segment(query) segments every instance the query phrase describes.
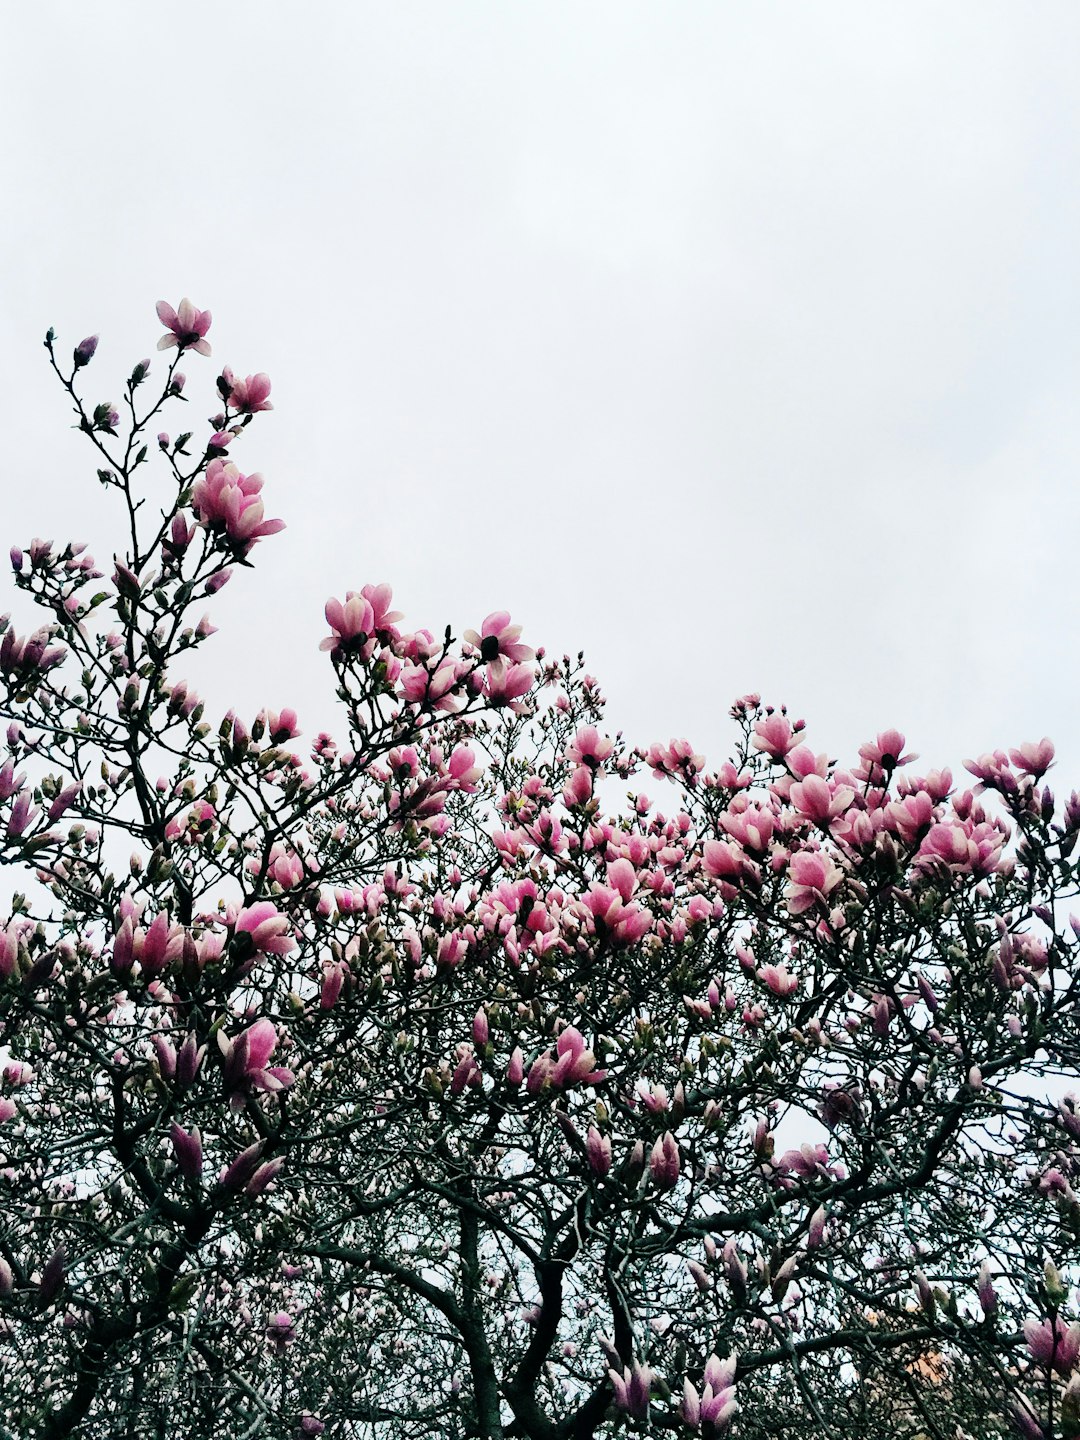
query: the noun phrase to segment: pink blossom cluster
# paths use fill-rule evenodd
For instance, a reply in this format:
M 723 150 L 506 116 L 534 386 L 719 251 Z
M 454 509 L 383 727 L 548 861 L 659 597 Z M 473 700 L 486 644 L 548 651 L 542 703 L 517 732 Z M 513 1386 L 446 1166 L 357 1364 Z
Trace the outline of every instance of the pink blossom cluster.
M 285 527 L 281 519 L 265 519 L 263 504 L 260 494 L 263 481 L 260 475 L 244 476 L 232 462 L 217 458 L 210 461 L 205 472 L 195 483 L 192 490 L 192 501 L 196 517 L 211 532 L 224 536 L 238 555 L 245 556 L 260 538 L 279 532 Z

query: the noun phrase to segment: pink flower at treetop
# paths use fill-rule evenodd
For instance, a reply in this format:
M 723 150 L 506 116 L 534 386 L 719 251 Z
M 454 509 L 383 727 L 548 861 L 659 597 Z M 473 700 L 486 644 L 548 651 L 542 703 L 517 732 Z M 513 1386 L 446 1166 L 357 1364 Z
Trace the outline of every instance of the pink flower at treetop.
M 165 301 L 158 301 L 156 308 L 158 317 L 167 328 L 168 333 L 160 338 L 157 349 L 163 350 L 177 346 L 181 351 L 189 348 L 205 356 L 211 355 L 211 347 L 204 338 L 212 322 L 212 315 L 209 310 L 201 311 L 188 299 L 183 298 L 177 311 Z
M 1048 736 L 1038 742 L 1025 742 L 1017 748 L 1010 751 L 1010 757 L 1014 766 L 1038 780 L 1053 764 L 1056 749 Z
M 360 593 L 348 591 L 344 602 L 333 598 L 326 602 L 324 613 L 333 633 L 320 642 L 320 649 L 335 652 L 356 648 L 374 633 L 374 617 L 371 605 Z
M 576 734 L 566 752 L 566 758 L 574 764 L 587 766 L 592 770 L 598 770 L 614 751 L 614 743 L 609 737 L 601 735 L 595 726 L 584 726 Z
M 868 742 L 860 747 L 859 755 L 866 764 L 872 767 L 876 766 L 889 773 L 918 758 L 915 753 L 905 753 L 906 739 L 902 732 L 892 728 L 879 733 L 874 742 Z
M 271 383 L 268 375 L 264 372 L 242 378 L 236 377 L 227 365 L 222 372 L 223 389 L 227 390 L 225 397 L 226 403 L 239 412 L 250 414 L 263 411 L 268 411 L 274 408 L 268 397 L 271 390 Z
M 345 601 L 331 599 L 326 602 L 325 617 L 333 633 L 320 643 L 320 649 L 335 652 L 357 649 L 372 636 L 383 635 L 391 642 L 399 639 L 395 623 L 403 618 L 402 613 L 391 609 L 392 589 L 388 584 L 364 585 L 359 593 L 352 591 L 347 592 Z
M 795 746 L 796 742 L 791 722 L 783 714 L 773 714 L 756 722 L 753 728 L 754 732 L 752 742 L 755 749 L 762 750 L 775 760 L 780 760 Z
M 522 626 L 511 624 L 509 612 L 499 611 L 490 613 L 483 622 L 479 633 L 471 629 L 464 630 L 463 639 L 478 650 L 483 661 L 490 662 L 500 657 L 512 663 L 521 663 L 534 659 L 534 649 L 519 642 Z
M 197 519 L 209 530 L 224 534 L 242 554 L 246 554 L 258 539 L 279 532 L 286 526 L 282 519 L 264 519 L 263 504 L 259 494 L 263 483 L 260 474 L 244 476 L 234 463 L 216 457 L 208 464 L 205 474 L 196 481 L 192 490 L 192 502 Z

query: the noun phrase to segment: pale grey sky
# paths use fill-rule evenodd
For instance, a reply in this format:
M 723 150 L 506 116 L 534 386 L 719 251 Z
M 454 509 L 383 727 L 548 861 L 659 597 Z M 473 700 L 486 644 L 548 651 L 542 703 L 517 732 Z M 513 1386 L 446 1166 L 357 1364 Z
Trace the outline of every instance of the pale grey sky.
M 329 667 L 317 650 L 326 596 L 388 579 L 410 624 L 461 629 L 504 606 L 552 651 L 583 647 L 611 698 L 610 719 L 642 743 L 683 733 L 716 761 L 730 748 L 729 701 L 750 688 L 808 717 L 813 746 L 849 760 L 860 740 L 893 723 L 935 764 L 1049 733 L 1059 745 L 1058 787 L 1080 781 L 1076 624 L 1080 186 L 1080 11 L 1073 3 L 527 4 L 59 4 L 40 1 L 7 12 L 3 156 L 1 400 L 9 443 L 0 509 L 4 545 L 36 535 L 86 538 L 104 559 L 111 539 L 89 449 L 73 434 L 39 342 L 51 322 L 67 346 L 100 329 L 93 396 L 119 398 L 122 375 L 157 342 L 156 299 L 213 308 L 213 360 L 188 359 L 191 418 L 209 415 L 218 367 L 270 371 L 276 408 L 234 447 L 240 468 L 264 473 L 268 512 L 288 521 L 218 599 L 211 676 L 198 675 L 217 710 L 297 703 L 307 735 L 334 719 Z

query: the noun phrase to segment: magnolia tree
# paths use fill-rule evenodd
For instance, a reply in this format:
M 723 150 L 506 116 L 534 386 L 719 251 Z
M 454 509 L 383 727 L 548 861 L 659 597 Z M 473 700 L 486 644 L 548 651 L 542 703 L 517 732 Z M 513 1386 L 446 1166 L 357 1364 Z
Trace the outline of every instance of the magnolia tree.
M 803 723 L 749 695 L 734 704 L 734 758 L 713 766 L 683 740 L 636 750 L 603 726 L 603 698 L 579 661 L 532 651 L 503 611 L 461 636 L 405 630 L 383 584 L 328 601 L 325 648 L 341 707 L 340 731 L 300 741 L 296 712 L 208 715 L 184 668 L 215 633 L 202 607 L 283 523 L 265 515 L 261 479 L 232 460 L 270 400 L 268 377 L 221 371 L 208 431 L 155 432 L 187 399 L 180 363 L 209 355 L 210 312 L 159 304 L 168 364 L 152 390 L 149 360 L 132 369 L 119 406 L 82 398 L 96 336 L 62 355 L 51 330 L 45 344 L 118 516 L 116 554 L 100 572 L 82 545 L 36 541 L 11 553 L 16 586 L 45 616 L 31 633 L 2 621 L 0 852 L 16 882 L 0 929 L 0 1434 L 21 1437 L 330 1437 L 573 1440 L 616 1433 L 707 1437 L 1070 1437 L 1080 1432 L 1078 1283 L 1080 1108 L 1066 1091 L 1080 1050 L 1080 945 L 1069 925 L 1080 798 L 1059 806 L 1043 780 L 1054 753 L 1045 739 L 969 762 L 970 778 L 915 767 L 901 734 L 887 729 L 844 765 L 806 743 Z

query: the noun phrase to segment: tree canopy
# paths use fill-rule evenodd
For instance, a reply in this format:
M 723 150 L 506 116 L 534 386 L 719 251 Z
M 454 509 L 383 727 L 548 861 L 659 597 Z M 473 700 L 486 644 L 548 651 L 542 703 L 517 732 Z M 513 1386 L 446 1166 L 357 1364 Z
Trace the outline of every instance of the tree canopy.
M 169 362 L 155 391 L 148 360 L 132 369 L 120 406 L 81 398 L 96 336 L 63 359 L 53 331 L 45 343 L 119 520 L 107 576 L 81 545 L 37 540 L 11 554 L 17 591 L 46 613 L 36 630 L 1 624 L 0 854 L 18 885 L 0 929 L 0 1436 L 341 1437 L 345 1440 L 580 1440 L 619 1433 L 751 1437 L 1070 1437 L 1080 1432 L 1077 1172 L 1080 921 L 1071 920 L 1080 796 L 1059 804 L 1044 780 L 1055 755 L 1048 739 L 978 757 L 960 774 L 920 766 L 891 728 L 843 761 L 813 747 L 804 722 L 750 694 L 732 706 L 732 757 L 713 764 L 683 740 L 637 747 L 606 724 L 603 694 L 581 660 L 535 650 L 502 610 L 462 634 L 405 629 L 387 585 L 366 585 L 325 607 L 341 730 L 301 739 L 297 711 L 211 715 L 183 673 L 188 652 L 233 643 L 199 613 L 283 523 L 265 515 L 261 479 L 232 460 L 272 390 L 267 376 L 221 373 L 206 435 L 150 433 L 187 398 L 180 362 L 209 353 L 210 312 L 159 304 Z

